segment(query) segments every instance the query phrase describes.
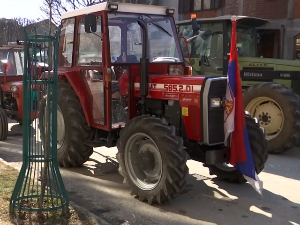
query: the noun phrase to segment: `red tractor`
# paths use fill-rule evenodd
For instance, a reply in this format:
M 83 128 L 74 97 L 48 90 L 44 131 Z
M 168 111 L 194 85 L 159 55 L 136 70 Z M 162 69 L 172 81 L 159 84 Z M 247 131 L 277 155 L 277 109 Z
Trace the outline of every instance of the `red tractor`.
M 150 205 L 153 201 L 161 204 L 176 197 L 184 188 L 189 171 L 186 163 L 188 158 L 202 162 L 218 178 L 232 182 L 246 182 L 242 175 L 229 165 L 230 148 L 224 146 L 224 103 L 227 81 L 226 77 L 190 76 L 190 67 L 186 67 L 180 46 L 173 16 L 174 10 L 167 7 L 105 2 L 63 14 L 58 59 L 58 94 L 57 130 L 58 161 L 60 166 L 67 167 L 80 166 L 87 161 L 93 152 L 93 147 L 105 146 L 118 148 L 117 159 L 120 165 L 119 172 L 130 185 L 132 189 L 132 194 L 138 196 L 139 200 L 146 200 Z M 263 132 L 256 120 L 245 114 L 257 173 L 262 171 L 268 156 L 267 151 L 267 142 Z M 41 110 L 39 116 L 40 130 L 46 129 L 43 123 L 45 110 Z
M 0 141 L 6 140 L 8 133 L 8 124 L 7 117 L 11 118 L 21 124 L 23 119 L 23 76 L 24 60 L 24 49 L 23 42 L 18 41 L 16 42 L 11 42 L 6 45 L 0 45 L 0 80 L 1 84 L 0 93 Z M 47 70 L 47 65 L 40 62 L 40 54 L 39 47 L 37 47 L 36 62 L 37 60 L 37 67 L 39 67 L 41 71 L 46 68 Z M 33 116 L 32 120 L 36 118 L 37 116 L 38 99 L 36 98 L 32 105 Z M 39 92 L 37 88 L 33 93 L 34 96 L 39 96 Z M 33 47 L 28 50 L 33 51 Z

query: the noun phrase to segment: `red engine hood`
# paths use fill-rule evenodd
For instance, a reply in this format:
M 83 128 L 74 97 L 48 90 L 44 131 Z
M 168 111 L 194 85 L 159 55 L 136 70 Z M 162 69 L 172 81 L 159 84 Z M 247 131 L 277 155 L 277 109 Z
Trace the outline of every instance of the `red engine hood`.
M 4 84 L 1 85 L 3 91 L 7 92 L 11 92 L 11 86 L 13 86 L 13 85 L 18 87 L 19 90 L 22 90 L 23 84 L 23 82 L 21 81 L 17 81 L 13 82 L 8 82 Z

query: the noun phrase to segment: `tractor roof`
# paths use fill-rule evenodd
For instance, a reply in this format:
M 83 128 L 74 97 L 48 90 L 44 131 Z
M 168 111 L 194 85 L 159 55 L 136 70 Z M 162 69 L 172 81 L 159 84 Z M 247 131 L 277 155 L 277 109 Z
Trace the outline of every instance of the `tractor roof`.
M 166 9 L 170 8 L 168 7 L 163 6 L 145 5 L 140 4 L 122 3 L 115 3 L 117 2 L 111 3 L 105 2 L 83 8 L 68 12 L 62 14 L 61 19 L 69 18 L 73 17 L 101 11 L 112 11 L 109 9 L 109 5 L 118 5 L 118 12 L 143 13 L 147 14 L 160 15 L 167 15 Z
M 238 25 L 246 25 L 250 26 L 259 27 L 264 25 L 270 21 L 261 18 L 244 16 L 234 15 L 225 15 L 223 16 L 216 17 L 210 18 L 197 18 L 196 20 L 199 22 L 209 22 L 226 21 L 226 20 L 229 21 L 236 20 Z M 179 21 L 175 23 L 177 24 L 186 24 L 191 22 L 191 20 L 183 20 L 185 21 Z
M 23 50 L 24 48 L 24 46 L 20 45 L 0 45 L 0 50 Z

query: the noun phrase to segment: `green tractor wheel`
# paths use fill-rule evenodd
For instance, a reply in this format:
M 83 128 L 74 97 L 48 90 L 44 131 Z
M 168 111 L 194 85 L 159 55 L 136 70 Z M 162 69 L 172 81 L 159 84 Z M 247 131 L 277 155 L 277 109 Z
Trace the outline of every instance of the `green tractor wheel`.
M 244 93 L 244 102 L 245 110 L 250 113 L 251 117 L 255 117 L 258 119 L 260 126 L 264 128 L 266 133 L 266 139 L 268 140 L 269 144 L 268 152 L 273 154 L 287 151 L 300 143 L 300 113 L 299 96 L 291 89 L 281 84 L 273 83 L 259 83 L 248 88 Z

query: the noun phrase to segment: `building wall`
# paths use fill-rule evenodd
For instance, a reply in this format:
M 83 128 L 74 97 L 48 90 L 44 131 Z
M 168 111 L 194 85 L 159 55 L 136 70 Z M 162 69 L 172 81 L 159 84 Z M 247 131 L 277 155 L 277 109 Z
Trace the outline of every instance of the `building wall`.
M 300 0 L 294 0 L 293 15 L 294 18 L 300 18 Z
M 243 3 L 243 15 L 248 16 L 263 18 L 270 19 L 282 19 L 287 18 L 288 4 L 288 0 L 244 0 Z
M 221 10 L 219 10 L 222 15 L 226 15 L 230 14 L 233 15 L 237 15 L 239 14 L 239 10 L 240 4 L 241 4 L 239 0 L 222 0 L 222 6 Z

